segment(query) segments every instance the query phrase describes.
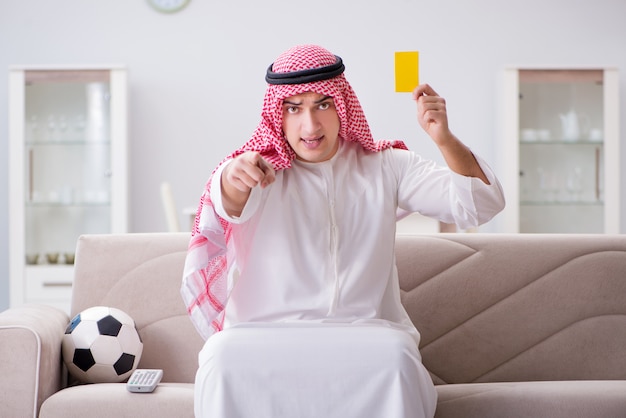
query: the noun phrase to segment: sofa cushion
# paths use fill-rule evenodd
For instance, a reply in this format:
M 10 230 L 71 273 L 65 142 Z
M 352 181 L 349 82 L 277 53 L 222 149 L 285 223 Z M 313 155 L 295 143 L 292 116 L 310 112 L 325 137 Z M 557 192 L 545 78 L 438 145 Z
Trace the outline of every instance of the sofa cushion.
M 437 386 L 439 398 L 435 418 L 534 418 L 538 417 L 567 418 L 599 417 L 608 418 L 623 418 L 626 410 L 626 381 L 553 381 L 549 382 L 522 382 L 451 384 Z M 40 418 L 68 418 L 151 417 L 193 417 L 193 384 L 162 383 L 150 394 L 128 392 L 124 384 L 108 383 L 77 386 L 65 389 L 52 396 L 42 405 Z
M 546 381 L 542 382 L 473 383 L 469 384 L 450 384 L 437 386 L 439 397 L 435 418 L 534 418 L 539 417 L 562 418 L 586 418 L 590 417 L 619 418 L 626 416 L 626 381 Z
M 74 386 L 61 390 L 46 400 L 41 407 L 40 418 L 109 418 L 114 417 L 118 418 L 157 417 L 175 417 L 179 418 L 194 417 L 193 404 L 194 391 L 193 384 L 181 383 L 160 383 L 153 393 L 132 393 L 127 390 L 124 383 L 103 383 Z

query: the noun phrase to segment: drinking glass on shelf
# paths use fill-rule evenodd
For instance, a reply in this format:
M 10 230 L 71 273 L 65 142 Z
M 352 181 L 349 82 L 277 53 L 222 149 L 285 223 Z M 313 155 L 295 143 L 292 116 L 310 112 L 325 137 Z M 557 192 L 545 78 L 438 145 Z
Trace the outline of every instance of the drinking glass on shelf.
M 562 187 L 561 178 L 557 171 L 553 171 L 549 173 L 548 180 L 548 187 L 550 192 L 551 200 L 558 203 L 562 198 L 560 195 Z
M 537 167 L 537 174 L 538 184 L 540 192 L 540 200 L 543 200 L 547 202 L 554 202 L 559 200 L 559 196 L 561 189 L 560 178 L 557 172 L 553 171 L 548 171 L 541 167 Z
M 582 189 L 582 172 L 581 168 L 577 166 L 568 174 L 566 187 L 570 195 L 570 200 L 577 202 L 581 200 Z
M 59 138 L 61 139 L 65 139 L 64 137 L 66 133 L 68 125 L 66 118 L 64 115 L 60 115 L 58 119 L 58 125 L 57 123 L 58 128 Z
M 85 117 L 83 114 L 79 114 L 74 117 L 73 127 L 75 132 L 75 133 L 79 135 L 80 137 L 84 133 L 86 125 Z
M 39 123 L 38 116 L 36 115 L 31 115 L 28 122 L 28 129 L 27 133 L 29 136 L 28 140 L 29 138 L 31 141 L 35 141 L 38 139 L 39 135 Z
M 536 170 L 537 182 L 539 193 L 539 199 L 537 200 L 546 200 L 547 196 L 547 192 L 546 191 L 547 187 L 546 182 L 546 175 L 544 169 L 541 167 L 537 167 Z
M 56 117 L 52 114 L 48 116 L 47 121 L 47 139 L 51 140 L 55 139 L 56 135 L 57 124 Z

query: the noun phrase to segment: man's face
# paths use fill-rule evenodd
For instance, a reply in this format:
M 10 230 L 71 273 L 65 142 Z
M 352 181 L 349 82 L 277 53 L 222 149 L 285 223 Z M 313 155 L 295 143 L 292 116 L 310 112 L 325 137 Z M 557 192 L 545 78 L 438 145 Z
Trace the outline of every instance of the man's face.
M 296 154 L 299 160 L 310 162 L 320 162 L 328 160 L 334 156 L 339 146 L 339 140 L 338 136 L 340 125 L 340 121 L 335 106 L 333 98 L 312 92 L 307 92 L 286 98 L 283 102 L 283 117 L 282 128 L 288 142 Z

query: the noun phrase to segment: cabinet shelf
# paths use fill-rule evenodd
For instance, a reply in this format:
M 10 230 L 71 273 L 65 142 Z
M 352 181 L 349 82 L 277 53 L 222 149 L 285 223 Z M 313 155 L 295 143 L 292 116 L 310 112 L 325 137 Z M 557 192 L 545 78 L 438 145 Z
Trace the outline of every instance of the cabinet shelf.
M 29 208 L 40 208 L 44 209 L 57 208 L 79 208 L 102 207 L 107 207 L 111 205 L 111 202 L 107 200 L 108 201 L 97 202 L 93 202 L 85 201 L 68 203 L 60 202 L 26 202 L 25 206 Z
M 40 264 L 31 264 L 27 265 L 26 270 L 30 273 L 36 272 L 37 273 L 46 273 L 50 271 L 57 272 L 64 272 L 73 273 L 73 264 L 59 263 L 54 264 L 48 263 L 42 263 Z
M 29 140 L 25 141 L 25 146 L 39 147 L 62 146 L 106 146 L 110 145 L 110 141 L 108 140 L 93 141 L 83 140 Z
M 551 140 L 547 141 L 541 140 L 534 141 L 524 140 L 520 140 L 520 145 L 525 146 L 545 146 L 547 145 L 572 146 L 578 147 L 582 146 L 586 146 L 603 147 L 603 140 L 596 141 L 582 140 L 575 141 L 557 140 Z
M 602 201 L 550 201 L 547 200 L 543 201 L 520 201 L 520 206 L 535 207 L 559 206 L 568 207 L 602 207 L 605 203 Z

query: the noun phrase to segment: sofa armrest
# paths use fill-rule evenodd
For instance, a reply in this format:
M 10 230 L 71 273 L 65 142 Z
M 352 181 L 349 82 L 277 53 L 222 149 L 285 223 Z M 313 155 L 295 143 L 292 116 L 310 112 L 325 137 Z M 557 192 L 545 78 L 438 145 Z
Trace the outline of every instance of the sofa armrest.
M 3 415 L 14 417 L 36 417 L 44 400 L 62 388 L 62 379 L 63 373 L 61 347 L 62 338 L 69 319 L 66 313 L 54 307 L 41 305 L 26 305 L 19 307 L 11 308 L 0 313 L 0 384 L 0 409 Z

